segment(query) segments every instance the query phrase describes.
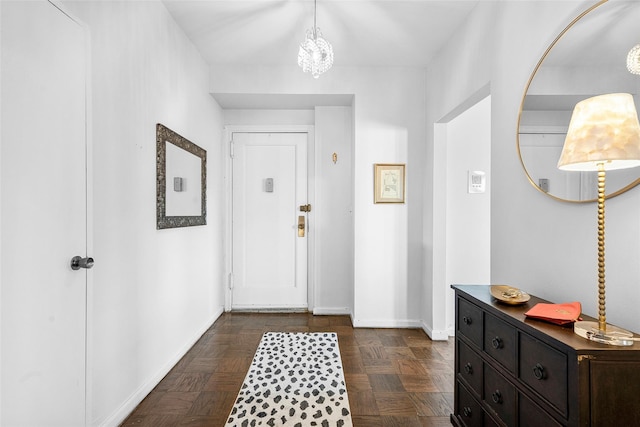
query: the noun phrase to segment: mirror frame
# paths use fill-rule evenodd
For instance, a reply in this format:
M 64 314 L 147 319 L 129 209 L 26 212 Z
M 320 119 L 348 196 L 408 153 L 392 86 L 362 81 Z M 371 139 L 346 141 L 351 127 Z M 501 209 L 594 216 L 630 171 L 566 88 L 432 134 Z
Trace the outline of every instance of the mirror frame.
M 156 127 L 156 202 L 157 230 L 162 229 L 193 226 L 202 225 L 206 225 L 206 150 L 191 142 L 163 125 L 158 123 Z M 200 174 L 201 178 L 201 214 L 196 216 L 166 216 L 166 143 L 170 143 L 200 158 L 201 170 Z
M 545 51 L 535 67 L 525 87 L 520 105 L 516 127 L 516 147 L 519 160 L 527 178 L 530 183 L 535 189 L 549 197 L 559 201 L 573 203 L 587 203 L 596 202 L 597 198 L 582 200 L 577 200 L 565 199 L 544 191 L 539 185 L 535 183 L 525 165 L 520 147 L 520 135 L 522 114 L 527 94 L 532 83 L 539 69 L 544 62 L 550 52 L 564 35 L 579 21 L 586 15 L 598 8 L 609 2 L 609 0 L 600 0 L 599 2 L 591 6 L 580 14 L 567 25 L 553 41 Z M 640 177 L 634 181 L 620 189 L 605 196 L 608 199 L 619 195 L 640 184 Z

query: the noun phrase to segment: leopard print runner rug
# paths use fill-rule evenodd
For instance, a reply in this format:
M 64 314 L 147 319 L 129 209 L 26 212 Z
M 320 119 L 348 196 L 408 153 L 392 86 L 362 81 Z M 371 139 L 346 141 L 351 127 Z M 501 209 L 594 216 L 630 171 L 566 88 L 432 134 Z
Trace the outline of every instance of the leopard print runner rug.
M 352 427 L 351 415 L 336 333 L 299 333 L 267 332 L 263 336 L 228 419 L 226 426 L 251 427 L 257 426 L 326 427 Z

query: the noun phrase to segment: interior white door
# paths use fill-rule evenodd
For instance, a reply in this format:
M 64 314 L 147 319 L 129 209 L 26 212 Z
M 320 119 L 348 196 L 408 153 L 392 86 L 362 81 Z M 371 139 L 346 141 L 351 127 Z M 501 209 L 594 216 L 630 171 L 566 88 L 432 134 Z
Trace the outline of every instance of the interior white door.
M 307 204 L 307 133 L 233 133 L 233 208 L 232 244 L 233 248 L 232 272 L 233 276 L 232 309 L 286 308 L 307 308 L 307 254 L 308 214 L 300 211 L 300 206 Z
M 85 35 L 83 28 L 47 1 L 16 2 L 1 1 L 2 80 L 1 179 L 2 212 L 1 235 L 1 385 L 1 425 L 6 426 L 85 426 L 86 302 L 87 269 L 72 270 L 70 263 L 72 256 L 85 256 L 87 251 L 86 124 L 86 69 Z

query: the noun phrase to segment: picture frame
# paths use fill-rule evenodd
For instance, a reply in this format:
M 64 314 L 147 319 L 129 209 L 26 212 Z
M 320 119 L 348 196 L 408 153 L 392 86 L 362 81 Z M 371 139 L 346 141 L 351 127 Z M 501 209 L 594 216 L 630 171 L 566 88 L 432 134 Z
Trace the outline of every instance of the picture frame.
M 405 203 L 405 164 L 374 164 L 374 204 L 385 203 Z
M 157 193 L 156 202 L 157 230 L 163 229 L 202 225 L 206 225 L 206 178 L 207 166 L 205 150 L 163 125 L 158 123 L 156 127 L 156 187 Z

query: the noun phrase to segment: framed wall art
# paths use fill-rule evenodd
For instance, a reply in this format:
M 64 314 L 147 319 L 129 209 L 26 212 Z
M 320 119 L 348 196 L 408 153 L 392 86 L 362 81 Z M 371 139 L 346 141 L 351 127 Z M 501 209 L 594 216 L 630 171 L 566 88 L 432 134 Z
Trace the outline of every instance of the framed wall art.
M 374 203 L 405 203 L 405 164 L 374 164 Z
M 202 225 L 206 225 L 206 151 L 163 125 L 157 123 L 156 130 L 157 196 L 156 200 L 157 222 L 157 229 L 161 229 Z

